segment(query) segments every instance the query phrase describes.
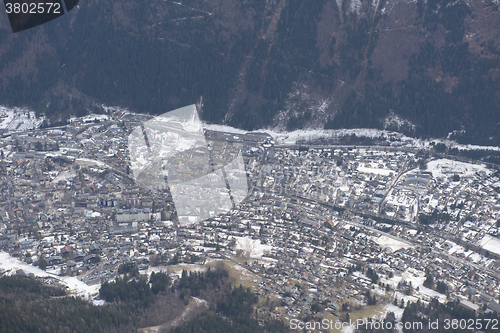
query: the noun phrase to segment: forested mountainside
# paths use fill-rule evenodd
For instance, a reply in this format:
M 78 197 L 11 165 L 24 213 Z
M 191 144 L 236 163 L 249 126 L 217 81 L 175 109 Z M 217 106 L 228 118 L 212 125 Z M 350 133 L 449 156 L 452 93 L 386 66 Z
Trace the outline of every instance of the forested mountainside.
M 0 330 L 4 333 L 29 332 L 51 333 L 56 332 L 101 332 L 105 333 L 170 332 L 202 332 L 213 333 L 228 332 L 277 333 L 290 331 L 282 322 L 265 318 L 256 318 L 252 307 L 258 302 L 258 297 L 249 290 L 242 287 L 232 287 L 227 271 L 218 269 L 195 273 L 182 272 L 181 277 L 170 286 L 170 277 L 164 272 L 152 273 L 148 279 L 146 275 L 140 275 L 136 265 L 125 265 L 124 278 L 118 278 L 114 281 L 102 283 L 99 293 L 101 300 L 105 300 L 105 304 L 97 305 L 68 294 L 57 286 L 48 286 L 37 280 L 23 275 L 5 276 L 0 277 Z
M 279 125 L 290 130 L 303 127 L 390 127 L 414 135 L 441 137 L 455 130 L 452 137 L 461 142 L 500 145 L 500 23 L 497 0 L 452 1 L 448 0 L 248 0 L 244 1 L 220 0 L 145 1 L 141 0 L 82 0 L 77 8 L 58 19 L 39 27 L 15 34 L 11 32 L 5 11 L 0 13 L 0 104 L 31 107 L 61 121 L 70 114 L 81 115 L 89 111 L 98 112 L 100 103 L 127 107 L 134 111 L 156 114 L 193 103 L 203 95 L 205 120 L 250 129 Z M 391 124 L 383 119 L 397 119 Z

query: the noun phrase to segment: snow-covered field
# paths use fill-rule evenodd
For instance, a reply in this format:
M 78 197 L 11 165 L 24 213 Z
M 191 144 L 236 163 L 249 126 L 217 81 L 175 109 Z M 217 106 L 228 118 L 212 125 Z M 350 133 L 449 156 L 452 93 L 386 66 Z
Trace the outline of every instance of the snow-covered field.
M 397 132 L 391 131 L 365 128 L 328 130 L 322 129 L 302 129 L 289 132 L 283 131 L 277 127 L 273 128 L 258 129 L 251 132 L 264 132 L 271 135 L 277 144 L 295 144 L 299 141 L 304 140 L 312 140 L 322 138 L 339 138 L 353 134 L 359 137 L 363 136 L 373 138 L 397 139 L 391 145 L 403 146 L 418 149 L 432 149 L 434 146 L 427 140 L 422 140 L 409 137 Z M 25 108 L 0 106 L 0 129 L 5 129 L 9 131 L 24 131 L 39 128 L 45 119 L 44 117 L 36 118 L 36 113 Z M 465 145 L 456 143 L 455 141 L 444 139 L 432 139 L 433 144 L 444 143 L 450 148 L 456 148 L 460 150 L 492 150 L 499 151 L 500 147 L 492 146 Z M 242 134 L 249 133 L 249 131 L 244 130 L 225 125 L 209 124 L 203 123 L 203 127 L 207 129 L 237 134 Z M 110 116 L 105 114 L 92 114 L 78 118 L 70 118 L 70 122 L 89 122 L 97 120 L 104 121 L 110 119 Z M 125 111 L 127 110 L 119 107 L 109 107 L 101 105 L 106 112 Z M 356 1 L 353 6 L 358 6 Z
M 394 138 L 398 140 L 394 142 L 396 145 L 420 149 L 432 149 L 434 146 L 427 140 L 422 140 L 410 137 L 397 132 L 392 131 L 366 128 L 329 130 L 321 129 L 301 129 L 288 132 L 270 128 L 266 129 L 260 129 L 252 132 L 264 132 L 271 135 L 277 144 L 295 144 L 299 141 L 304 140 L 312 140 L 322 138 L 340 138 L 345 136 L 349 136 L 353 134 L 359 137 L 380 138 Z M 433 143 L 444 143 L 450 148 L 456 148 L 460 150 L 490 150 L 499 151 L 500 147 L 492 146 L 484 146 L 459 144 L 451 140 L 445 140 L 433 139 Z M 249 132 L 247 131 L 231 127 L 226 125 L 204 124 L 204 127 L 211 130 L 227 132 L 237 134 L 244 134 Z
M 385 319 L 385 318 L 389 312 L 393 312 L 395 315 L 396 321 L 400 322 L 401 319 L 404 311 L 405 310 L 401 308 L 392 304 L 387 304 L 382 310 L 376 313 L 373 317 L 373 319 L 377 319 L 380 320 Z M 355 321 L 353 321 L 353 325 L 343 328 L 342 331 L 344 333 L 354 333 L 356 328 Z M 397 329 L 396 329 L 396 332 L 403 332 Z
M 500 239 L 489 235 L 487 235 L 477 244 L 486 250 L 498 254 L 500 254 Z
M 463 252 L 464 248 L 461 246 L 453 242 L 449 241 L 446 242 L 450 245 L 452 245 L 451 246 L 448 251 L 449 254 L 452 254 L 458 252 Z
M 426 278 L 424 272 L 410 268 L 400 275 L 397 275 L 390 279 L 386 279 L 382 278 L 381 281 L 384 283 L 388 283 L 393 288 L 397 287 L 399 282 L 405 281 L 413 287 L 413 292 L 414 292 L 412 296 L 407 296 L 398 292 L 398 299 L 405 298 L 405 302 L 410 301 L 415 302 L 419 298 L 426 298 L 431 299 L 435 297 L 442 303 L 446 303 L 446 296 L 431 289 L 424 287 L 423 284 Z M 419 289 L 417 292 L 417 288 Z
M 402 241 L 400 241 L 384 235 L 372 239 L 383 248 L 390 247 L 393 252 L 398 250 L 402 248 L 409 248 L 413 246 L 409 243 Z
M 9 131 L 25 131 L 34 129 L 39 127 L 43 122 L 45 118 L 37 118 L 35 112 L 24 108 L 15 107 L 11 108 L 3 106 L 0 106 L 0 128 Z
M 290 132 L 278 132 L 271 130 L 264 130 L 268 133 L 276 140 L 276 143 L 285 144 L 296 144 L 297 141 L 324 138 L 340 138 L 345 136 L 349 136 L 353 134 L 357 136 L 363 136 L 371 138 L 385 137 L 387 138 L 392 135 L 402 139 L 406 139 L 415 141 L 415 144 L 422 141 L 406 137 L 399 133 L 375 129 L 342 129 L 336 130 L 314 129 L 308 129 L 304 130 L 297 130 Z
M 90 286 L 74 277 L 63 277 L 52 274 L 42 270 L 39 268 L 25 263 L 11 256 L 7 253 L 0 251 L 0 271 L 7 275 L 15 275 L 18 270 L 22 270 L 27 274 L 31 273 L 38 277 L 47 278 L 51 278 L 58 281 L 63 285 L 67 286 L 70 293 L 88 300 L 92 300 L 96 304 L 102 304 L 102 301 L 94 300 L 93 299 L 99 292 L 100 284 L 92 285 Z
M 277 144 L 295 144 L 301 140 L 312 140 L 322 138 L 339 138 L 354 134 L 359 137 L 363 136 L 373 138 L 377 138 L 382 137 L 387 139 L 392 138 L 397 139 L 394 144 L 401 146 L 418 149 L 433 149 L 434 145 L 431 145 L 431 140 L 434 144 L 439 143 L 444 143 L 450 148 L 456 148 L 460 150 L 485 150 L 500 151 L 500 147 L 494 146 L 486 146 L 458 144 L 456 141 L 444 139 L 422 140 L 406 136 L 400 133 L 386 130 L 370 129 L 365 128 L 329 130 L 321 129 L 302 129 L 289 132 L 269 128 L 252 131 L 255 132 L 264 132 L 271 135 Z M 204 128 L 237 134 L 244 134 L 249 132 L 247 131 L 224 125 L 204 124 Z
M 75 159 L 75 162 L 81 165 L 89 166 L 90 165 L 96 165 L 100 167 L 109 167 L 108 165 L 101 161 L 96 160 L 92 159 L 84 158 L 79 158 Z
M 203 128 L 214 131 L 227 132 L 227 133 L 240 134 L 245 134 L 250 132 L 245 130 L 244 130 L 225 125 L 211 124 L 203 123 Z
M 75 171 L 65 170 L 61 172 L 51 181 L 54 183 L 56 183 L 60 181 L 69 181 L 73 180 L 76 176 L 76 172 Z
M 272 247 L 268 245 L 261 244 L 260 240 L 254 240 L 250 238 L 246 237 L 236 237 L 236 249 L 242 249 L 244 256 L 252 258 L 261 258 L 267 252 L 271 251 Z
M 454 161 L 447 159 L 438 159 L 427 163 L 427 170 L 432 172 L 434 178 L 445 176 L 450 176 L 454 174 L 458 174 L 461 176 L 468 177 L 479 171 L 483 171 L 487 173 L 492 173 L 485 165 L 481 164 L 476 164 Z
M 74 117 L 70 118 L 69 121 L 71 123 L 78 121 L 84 122 L 103 121 L 109 120 L 109 116 L 104 114 L 91 114 L 86 116 L 78 118 Z
M 207 268 L 198 264 L 177 264 L 179 265 L 169 266 L 165 266 L 149 267 L 146 272 L 147 275 L 150 276 L 152 272 L 158 273 L 161 272 L 168 272 L 171 276 L 176 274 L 179 279 L 182 275 L 182 271 L 185 270 L 188 272 L 205 272 Z

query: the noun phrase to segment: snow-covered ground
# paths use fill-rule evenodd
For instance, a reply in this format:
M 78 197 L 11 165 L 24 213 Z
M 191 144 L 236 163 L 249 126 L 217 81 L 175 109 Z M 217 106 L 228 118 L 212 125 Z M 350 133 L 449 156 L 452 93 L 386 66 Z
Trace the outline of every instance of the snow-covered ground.
M 385 319 L 385 318 L 389 312 L 393 312 L 395 316 L 397 322 L 401 321 L 404 310 L 404 309 L 401 308 L 392 304 L 387 304 L 382 310 L 375 314 L 373 319 L 381 320 Z M 353 325 L 343 328 L 342 331 L 344 333 L 354 333 L 355 331 L 356 326 L 354 321 L 353 320 Z M 396 327 L 396 332 L 402 332 L 402 330 L 398 330 Z
M 406 136 L 398 132 L 375 129 L 359 128 L 357 129 L 339 129 L 335 130 L 315 129 L 301 129 L 288 132 L 275 129 L 260 129 L 251 132 L 264 132 L 271 135 L 277 144 L 295 144 L 301 140 L 312 140 L 322 138 L 339 138 L 353 134 L 359 137 L 363 136 L 373 138 L 378 138 L 382 137 L 387 139 L 392 138 L 396 139 L 395 144 L 402 146 L 418 149 L 433 149 L 434 145 L 430 143 L 444 143 L 450 148 L 456 148 L 460 150 L 485 150 L 500 151 L 500 147 L 494 146 L 483 146 L 467 144 L 459 144 L 452 140 L 438 139 L 426 140 L 422 140 Z M 216 131 L 220 131 L 237 134 L 244 134 L 250 132 L 225 125 L 204 124 L 204 128 Z
M 92 299 L 99 294 L 100 284 L 92 285 L 90 286 L 74 277 L 63 277 L 44 271 L 39 268 L 23 262 L 5 252 L 0 252 L 0 271 L 4 272 L 5 275 L 15 275 L 18 270 L 22 270 L 27 274 L 31 273 L 38 277 L 47 278 L 51 278 L 58 281 L 63 285 L 67 286 L 70 293 L 88 300 L 92 300 L 96 304 L 104 304 L 100 301 Z
M 450 148 L 456 148 L 460 150 L 491 150 L 500 151 L 500 147 L 492 146 L 464 145 L 456 142 L 452 140 L 444 139 L 422 140 L 409 137 L 397 132 L 392 131 L 366 128 L 329 130 L 321 129 L 302 129 L 289 132 L 283 131 L 277 127 L 273 128 L 259 129 L 251 132 L 264 132 L 271 135 L 277 144 L 295 144 L 299 141 L 304 140 L 312 140 L 322 138 L 339 138 L 353 134 L 359 137 L 363 136 L 373 138 L 384 138 L 392 141 L 391 145 L 401 146 L 418 149 L 432 149 L 431 140 L 434 144 L 439 143 L 444 143 Z M 39 128 L 46 117 L 36 118 L 36 113 L 25 108 L 0 106 L 0 129 L 5 129 L 9 131 L 24 131 Z M 242 134 L 249 133 L 249 131 L 244 130 L 225 125 L 209 124 L 203 123 L 204 128 L 216 131 L 220 131 L 237 134 Z M 96 120 L 103 121 L 110 119 L 110 116 L 106 114 L 92 114 L 78 118 L 70 118 L 70 122 L 87 122 Z M 112 112 L 119 111 L 124 113 L 130 113 L 125 109 L 118 107 L 109 107 L 102 105 L 104 112 Z M 404 121 L 395 116 L 390 119 L 395 120 L 399 123 Z M 329 102 L 323 102 L 319 108 L 320 109 L 324 108 Z M 360 5 L 356 2 L 353 2 L 354 7 Z
M 365 129 L 343 129 L 335 130 L 315 129 L 297 130 L 290 132 L 278 132 L 271 130 L 264 130 L 268 133 L 276 140 L 276 143 L 283 144 L 295 144 L 301 140 L 310 140 L 322 138 L 340 138 L 345 136 L 349 136 L 353 134 L 357 136 L 363 136 L 371 138 L 386 137 L 395 136 L 402 139 L 412 140 L 414 144 L 419 146 L 423 144 L 422 141 L 406 137 L 399 133 L 375 129 Z
M 21 108 L 17 107 L 11 108 L 3 106 L 0 106 L 0 128 L 9 131 L 25 131 L 34 129 L 39 127 L 43 122 L 45 118 L 44 117 L 38 118 L 36 117 L 36 113 L 25 108 Z
M 474 253 L 469 256 L 469 257 L 473 262 L 477 264 L 478 263 L 484 258 L 479 254 L 478 253 Z
M 260 240 L 254 240 L 248 237 L 235 237 L 236 241 L 236 250 L 241 249 L 244 255 L 251 258 L 261 258 L 266 252 L 270 252 L 272 248 L 271 246 L 261 244 Z
M 390 145 L 405 146 L 403 147 L 428 150 L 433 149 L 434 145 L 438 143 L 443 143 L 450 148 L 456 148 L 460 150 L 485 150 L 500 151 L 500 147 L 494 146 L 483 146 L 467 144 L 460 144 L 452 140 L 444 139 L 438 139 L 424 140 L 413 138 L 397 132 L 387 130 L 371 129 L 368 128 L 327 130 L 323 129 L 301 129 L 288 132 L 276 129 L 271 129 L 259 129 L 251 132 L 263 132 L 271 135 L 277 144 L 295 144 L 299 141 L 304 140 L 312 140 L 322 138 L 340 138 L 345 136 L 349 136 L 353 134 L 359 137 L 379 138 L 392 139 L 397 139 Z M 243 134 L 250 132 L 225 125 L 204 124 L 204 128 L 216 131 L 220 131 L 237 134 Z
M 214 131 L 224 132 L 236 134 L 245 134 L 250 132 L 245 130 L 244 130 L 225 125 L 211 124 L 203 123 L 203 128 Z M 263 131 L 258 131 L 261 132 Z
M 386 129 L 389 127 L 397 128 L 401 129 L 403 127 L 410 128 L 413 130 L 415 129 L 415 125 L 414 125 L 409 121 L 405 119 L 400 117 L 393 113 L 391 113 L 384 119 L 383 124 L 384 129 Z M 376 2 L 378 7 L 378 0 L 374 0 L 374 4 Z
M 464 248 L 461 246 L 453 242 L 449 241 L 447 241 L 447 243 L 451 244 L 451 248 L 449 248 L 448 253 L 451 254 L 458 252 L 458 253 L 463 252 Z
M 353 13 L 354 12 L 358 13 L 359 15 L 359 11 L 361 6 L 361 1 L 359 0 L 353 0 L 355 1 L 351 1 L 350 11 Z
M 402 248 L 409 248 L 413 246 L 409 243 L 392 238 L 385 235 L 382 235 L 378 237 L 374 237 L 373 240 L 383 248 L 390 247 L 393 252 L 398 250 Z
M 86 116 L 77 118 L 75 117 L 70 118 L 69 121 L 71 123 L 78 121 L 84 122 L 103 121 L 109 120 L 109 116 L 104 114 L 91 114 Z
M 427 171 L 432 172 L 434 178 L 446 176 L 451 176 L 457 174 L 464 177 L 468 177 L 476 173 L 476 172 L 483 171 L 487 173 L 492 173 L 484 164 L 475 164 L 456 161 L 451 160 L 447 159 L 438 159 L 427 163 Z
M 322 138 L 341 138 L 345 136 L 349 136 L 353 134 L 359 137 L 363 136 L 371 138 L 377 138 L 382 137 L 387 138 L 394 137 L 400 139 L 400 141 L 415 147 L 420 148 L 431 147 L 428 142 L 408 137 L 400 133 L 391 131 L 365 128 L 351 129 L 301 129 L 288 132 L 275 129 L 262 129 L 251 131 L 247 131 L 225 125 L 208 124 L 204 124 L 203 127 L 210 130 L 219 131 L 237 134 L 253 133 L 258 132 L 263 133 L 267 133 L 273 137 L 277 144 L 295 144 L 301 140 L 312 140 Z
M 165 272 L 172 276 L 173 275 L 177 275 L 178 278 L 181 278 L 182 274 L 182 271 L 185 270 L 188 272 L 205 272 L 207 268 L 203 266 L 198 264 L 177 264 L 179 265 L 169 266 L 165 266 L 149 267 L 146 272 L 146 273 L 148 277 L 150 276 L 152 272 L 158 273 L 161 272 Z
M 419 298 L 426 298 L 431 299 L 435 297 L 442 303 L 446 303 L 446 296 L 431 289 L 424 287 L 423 284 L 426 278 L 424 272 L 420 271 L 410 268 L 400 275 L 397 275 L 390 279 L 386 279 L 382 278 L 381 281 L 388 284 L 393 288 L 396 288 L 399 282 L 405 281 L 413 287 L 413 292 L 414 292 L 412 296 L 407 296 L 403 294 L 398 293 L 398 299 L 404 298 L 406 303 L 409 299 L 410 301 L 415 302 Z M 419 289 L 417 292 L 417 288 Z
M 76 176 L 76 172 L 75 171 L 65 170 L 61 172 L 51 181 L 54 183 L 56 183 L 60 181 L 69 181 L 73 180 Z
M 109 166 L 105 163 L 104 162 L 92 159 L 84 158 L 78 158 L 74 160 L 76 163 L 87 166 L 90 165 L 96 165 L 100 167 L 105 167 L 109 168 Z
M 487 235 L 477 244 L 486 250 L 498 254 L 500 254 L 500 239 L 489 235 Z
M 360 172 L 367 173 L 377 174 L 379 175 L 388 176 L 394 173 L 395 173 L 395 171 L 387 169 L 375 168 L 362 166 L 358 166 L 357 170 Z

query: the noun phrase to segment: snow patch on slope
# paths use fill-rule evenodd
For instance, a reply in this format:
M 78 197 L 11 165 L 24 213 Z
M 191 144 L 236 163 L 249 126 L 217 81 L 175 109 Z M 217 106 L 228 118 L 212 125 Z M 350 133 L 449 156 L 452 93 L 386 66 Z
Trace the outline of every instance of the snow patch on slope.
M 67 286 L 71 294 L 90 300 L 97 296 L 100 288 L 100 284 L 92 285 L 90 286 L 74 277 L 61 277 L 44 271 L 39 268 L 23 262 L 5 252 L 0 252 L 0 271 L 3 271 L 5 275 L 15 275 L 18 270 L 22 270 L 26 274 L 32 273 L 35 277 L 46 278 L 50 278 L 57 281 L 63 285 Z
M 239 249 L 243 251 L 243 255 L 252 258 L 261 258 L 267 252 L 271 251 L 272 247 L 268 245 L 261 244 L 260 240 L 256 240 L 246 237 L 236 237 L 236 249 Z
M 25 108 L 16 107 L 10 108 L 11 107 L 0 106 L 0 130 L 13 131 L 26 131 L 34 129 L 39 128 L 45 119 L 45 117 L 36 118 L 36 113 Z

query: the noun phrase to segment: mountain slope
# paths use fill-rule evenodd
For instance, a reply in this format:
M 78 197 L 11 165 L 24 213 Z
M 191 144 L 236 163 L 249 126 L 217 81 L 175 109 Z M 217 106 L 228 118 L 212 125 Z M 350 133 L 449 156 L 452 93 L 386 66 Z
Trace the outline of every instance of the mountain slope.
M 394 113 L 418 126 L 399 129 L 421 136 L 444 136 L 453 130 L 458 140 L 487 144 L 500 144 L 500 58 L 498 0 L 471 1 L 427 0 L 408 1 L 386 0 L 251 0 L 236 2 L 230 0 L 148 1 L 110 1 L 88 0 L 63 17 L 40 27 L 16 34 L 10 33 L 4 12 L 0 16 L 0 104 L 26 104 L 56 119 L 71 113 L 82 114 L 89 110 L 98 111 L 98 103 L 123 105 L 140 112 L 159 113 L 194 102 L 202 95 L 205 103 L 203 119 L 214 122 L 222 122 L 248 129 L 277 124 L 292 129 L 305 126 L 346 127 L 382 127 L 385 116 Z

